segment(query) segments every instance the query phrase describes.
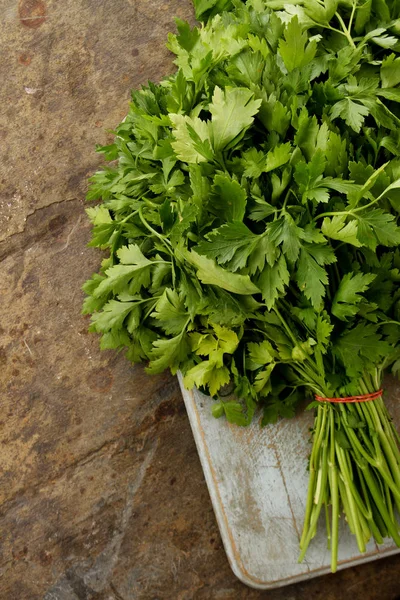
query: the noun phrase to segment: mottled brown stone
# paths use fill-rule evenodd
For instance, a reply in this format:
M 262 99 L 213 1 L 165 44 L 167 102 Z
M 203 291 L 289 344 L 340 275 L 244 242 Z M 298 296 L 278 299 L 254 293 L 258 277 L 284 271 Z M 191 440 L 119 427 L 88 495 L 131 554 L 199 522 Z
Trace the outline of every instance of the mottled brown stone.
M 46 5 L 42 0 L 20 0 L 18 10 L 19 8 L 19 17 L 22 25 L 29 28 L 35 29 L 41 26 L 45 22 L 47 14 Z
M 115 352 L 99 352 L 97 337 L 87 334 L 88 318 L 80 315 L 82 284 L 100 264 L 100 253 L 87 247 L 90 229 L 84 213 L 85 182 L 101 161 L 94 151 L 95 143 L 106 144 L 113 138 L 108 132 L 126 115 L 130 88 L 168 74 L 174 66 L 164 42 L 176 16 L 194 21 L 189 0 L 74 0 L 67 2 L 32 0 L 5 0 L 2 5 L 0 115 L 1 160 L 0 165 L 0 528 L 0 600 L 259 600 L 335 600 L 346 596 L 356 600 L 393 600 L 400 595 L 399 558 L 392 558 L 266 594 L 244 587 L 232 574 L 223 549 L 188 421 L 176 381 L 167 374 L 150 378 Z

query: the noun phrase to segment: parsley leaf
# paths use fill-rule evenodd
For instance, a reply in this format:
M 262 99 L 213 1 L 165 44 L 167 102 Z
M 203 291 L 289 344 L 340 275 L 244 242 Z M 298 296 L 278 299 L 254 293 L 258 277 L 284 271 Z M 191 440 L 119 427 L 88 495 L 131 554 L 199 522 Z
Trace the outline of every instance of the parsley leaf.
M 247 261 L 259 242 L 260 237 L 254 234 L 240 221 L 235 221 L 224 225 L 217 229 L 210 232 L 207 236 L 208 241 L 201 242 L 196 248 L 197 252 L 210 258 L 216 259 L 219 264 L 226 264 L 230 270 L 235 271 L 246 266 Z
M 358 305 L 362 300 L 364 298 L 360 295 L 367 290 L 370 283 L 375 279 L 376 275 L 372 274 L 352 273 L 347 273 L 341 280 L 333 300 L 332 307 L 332 314 L 338 318 L 345 321 L 349 318 L 357 314 L 359 308 Z
M 285 293 L 285 288 L 289 283 L 289 273 L 285 259 L 283 255 L 281 255 L 277 262 L 273 266 L 267 265 L 264 268 L 258 280 L 258 284 L 267 307 L 270 311 L 274 305 L 280 294 Z
M 235 294 L 244 295 L 251 295 L 259 292 L 258 287 L 251 281 L 249 276 L 231 273 L 220 267 L 212 260 L 198 254 L 193 249 L 187 256 L 188 260 L 197 268 L 197 278 L 204 284 L 213 285 L 224 289 Z
M 261 104 L 261 100 L 254 100 L 252 91 L 242 88 L 227 88 L 224 90 L 216 86 L 209 109 L 212 115 L 210 127 L 210 135 L 213 147 L 216 152 L 226 149 L 229 145 L 237 143 L 239 139 L 243 136 L 248 127 L 253 124 L 254 116 L 258 111 Z

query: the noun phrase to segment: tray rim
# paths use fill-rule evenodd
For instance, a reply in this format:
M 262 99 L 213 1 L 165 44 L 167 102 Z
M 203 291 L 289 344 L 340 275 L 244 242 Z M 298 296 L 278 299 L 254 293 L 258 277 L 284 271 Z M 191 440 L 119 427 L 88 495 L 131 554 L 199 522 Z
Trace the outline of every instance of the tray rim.
M 200 418 L 193 391 L 184 388 L 182 375 L 178 372 L 178 378 L 192 431 L 203 470 L 214 511 L 228 561 L 233 572 L 240 581 L 251 588 L 262 590 L 271 590 L 319 577 L 331 573 L 329 566 L 320 568 L 300 574 L 273 581 L 263 581 L 252 576 L 245 567 L 239 553 L 229 526 L 229 521 L 224 510 L 217 482 L 217 478 L 211 463 L 209 446 L 208 448 L 200 422 Z M 380 550 L 376 546 L 376 550 L 368 552 L 361 556 L 353 559 L 338 561 L 338 571 L 383 558 L 395 555 L 400 553 L 400 548 L 392 547 Z

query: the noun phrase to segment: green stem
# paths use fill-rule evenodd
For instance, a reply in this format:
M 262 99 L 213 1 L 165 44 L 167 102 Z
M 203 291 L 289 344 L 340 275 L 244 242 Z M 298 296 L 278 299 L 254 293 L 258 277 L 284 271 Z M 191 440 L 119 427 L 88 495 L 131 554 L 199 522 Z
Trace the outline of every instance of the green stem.
M 349 508 L 348 496 L 347 491 L 341 476 L 340 475 L 338 479 L 340 498 L 342 502 L 344 513 L 349 526 L 350 531 L 354 536 L 355 532 L 355 529 L 353 520 L 352 515 Z
M 339 518 L 341 503 L 351 532 L 355 535 L 360 552 L 365 552 L 368 541 L 373 537 L 379 544 L 387 534 L 400 546 L 399 526 L 396 521 L 394 507 L 400 508 L 400 450 L 394 427 L 382 398 L 363 403 L 331 405 L 323 402 L 317 407 L 310 461 L 310 476 L 305 519 L 300 545 L 299 562 L 303 559 L 311 540 L 315 534 L 323 504 L 325 515 L 328 542 L 331 549 L 331 571 L 335 572 L 337 567 Z M 380 388 L 381 368 L 370 374 L 365 374 L 358 382 L 360 393 L 373 392 Z M 309 376 L 315 382 L 315 375 L 309 374 L 309 368 L 305 361 L 301 365 L 305 377 Z M 331 502 L 331 518 L 327 508 Z M 344 435 L 343 439 L 337 435 L 337 431 Z
M 359 465 L 357 463 L 357 470 L 363 497 L 368 510 L 368 515 L 367 520 L 372 534 L 377 543 L 382 543 L 383 541 L 379 528 L 375 523 L 374 518 L 374 514 L 371 503 L 368 490 L 366 486 L 362 471 Z
M 357 2 L 355 1 L 353 1 L 352 11 L 351 14 L 347 28 L 349 35 L 351 35 L 351 30 L 354 17 L 356 8 L 357 6 Z
M 372 497 L 384 523 L 391 537 L 398 547 L 400 547 L 400 537 L 397 525 L 393 522 L 382 498 L 381 492 L 377 486 L 375 478 L 371 472 L 368 465 L 364 464 L 361 468 L 367 485 Z
M 357 213 L 364 210 L 369 208 L 379 202 L 384 196 L 391 186 L 387 186 L 383 192 L 376 198 L 371 201 L 367 204 L 347 211 L 327 212 L 316 215 L 315 220 L 323 217 L 330 216 L 344 215 L 357 217 Z
M 342 27 L 344 34 L 349 42 L 350 45 L 355 49 L 356 47 L 354 42 L 351 36 L 349 31 L 346 26 L 341 16 L 337 11 L 335 14 L 335 15 L 339 22 Z
M 168 239 L 167 239 L 159 233 L 153 228 L 149 224 L 144 217 L 142 213 L 142 209 L 140 208 L 138 212 L 140 218 L 144 226 L 164 244 L 168 250 L 168 253 L 171 253 L 172 246 Z
M 358 548 L 361 553 L 365 553 L 365 544 L 360 521 L 360 514 L 357 510 L 355 500 L 352 491 L 352 484 L 350 475 L 347 464 L 345 451 L 338 445 L 336 445 L 336 454 L 338 461 L 341 476 L 347 493 L 348 507 L 354 527 L 354 532 L 356 537 Z
M 334 412 L 332 409 L 329 414 L 330 430 L 330 445 L 329 468 L 329 476 L 330 492 L 332 507 L 332 527 L 331 562 L 331 569 L 332 573 L 335 573 L 337 569 L 338 545 L 339 531 L 339 498 L 338 475 L 335 453 L 335 431 Z
M 315 531 L 321 510 L 324 498 L 324 494 L 320 493 L 318 497 L 318 501 L 312 512 L 312 516 L 310 520 L 310 525 L 305 536 L 298 561 L 300 562 L 304 559 L 307 549 Z M 328 467 L 327 456 L 328 446 L 327 441 L 325 438 L 322 445 L 322 454 L 319 468 L 321 469 L 321 489 L 325 489 L 327 481 Z
M 138 214 L 139 210 L 139 209 L 131 213 L 126 217 L 122 220 L 120 222 L 121 224 L 126 222 L 131 218 L 137 214 Z
M 323 411 L 321 406 L 317 411 L 313 436 L 314 436 L 314 440 L 309 463 L 309 480 L 305 516 L 302 535 L 300 542 L 300 548 L 303 548 L 310 526 L 310 521 L 314 500 L 315 490 L 316 468 L 318 461 L 320 444 L 322 439 L 324 427 L 326 420 L 326 411 Z

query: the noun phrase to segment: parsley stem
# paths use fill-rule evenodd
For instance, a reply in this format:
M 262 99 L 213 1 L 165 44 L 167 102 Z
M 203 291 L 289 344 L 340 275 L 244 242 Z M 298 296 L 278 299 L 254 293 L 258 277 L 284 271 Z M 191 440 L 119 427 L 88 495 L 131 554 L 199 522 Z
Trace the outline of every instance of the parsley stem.
M 379 202 L 384 196 L 391 188 L 394 184 L 390 184 L 390 185 L 386 187 L 384 191 L 376 198 L 371 201 L 365 205 L 353 208 L 351 210 L 347 211 L 328 212 L 317 215 L 314 219 L 315 220 L 323 217 L 330 216 L 350 215 L 351 216 L 357 217 L 356 213 L 364 210 L 369 208 Z
M 341 30 L 328 25 L 322 25 L 320 26 L 326 29 L 330 30 L 343 36 L 347 38 L 345 39 L 348 39 L 348 36 Z
M 168 250 L 168 253 L 171 253 L 172 246 L 170 242 L 163 236 L 153 229 L 145 219 L 142 213 L 142 208 L 140 208 L 138 212 L 140 218 L 144 226 L 164 244 Z
M 150 308 L 146 313 L 142 320 L 145 322 L 150 314 L 152 313 L 157 303 L 158 302 L 154 302 Z
M 329 416 L 330 436 L 330 449 L 328 462 L 329 468 L 328 472 L 329 478 L 330 493 L 332 506 L 331 547 L 331 569 L 333 573 L 337 570 L 338 543 L 339 535 L 339 521 L 340 507 L 339 498 L 338 475 L 338 471 L 336 462 L 335 443 L 335 432 L 334 411 L 330 410 Z
M 291 193 L 295 194 L 294 193 L 290 187 L 289 189 L 285 196 L 284 201 L 280 210 L 281 212 L 285 213 L 285 209 L 289 198 Z
M 349 42 L 350 45 L 355 49 L 356 47 L 354 42 L 351 36 L 349 31 L 346 26 L 341 16 L 337 11 L 335 14 L 335 15 L 339 22 L 342 27 L 344 34 Z
M 347 29 L 350 35 L 355 12 L 357 6 L 357 2 L 353 0 L 353 3 L 352 10 Z
M 135 216 L 139 211 L 139 209 L 131 213 L 126 217 L 120 221 L 120 223 L 124 223 L 128 221 L 131 217 Z
M 299 558 L 299 563 L 303 560 L 309 544 L 315 531 L 323 503 L 324 497 L 324 493 L 319 493 L 316 499 L 314 496 L 314 502 L 316 505 L 312 511 L 312 515 L 309 522 L 309 526 L 304 537 L 300 543 L 301 551 Z M 317 479 L 317 490 L 323 490 L 326 488 L 328 473 L 328 467 L 327 456 L 328 448 L 326 439 L 324 439 L 322 443 L 322 454 L 319 466 L 319 471 Z
M 157 300 L 162 297 L 160 296 L 152 296 L 151 298 L 143 299 L 139 301 L 135 302 L 135 305 L 137 305 L 148 302 L 153 300 Z
M 158 204 L 153 202 L 147 198 L 142 199 L 144 200 L 145 204 L 151 207 L 151 208 L 155 208 L 155 209 L 159 210 L 162 203 Z
M 296 347 L 298 346 L 298 342 L 292 333 L 292 332 L 284 319 L 276 307 L 274 307 L 273 310 L 278 318 L 281 322 L 287 334 Z
M 380 325 L 392 324 L 399 325 L 400 327 L 400 322 L 395 320 L 384 320 L 379 322 Z

